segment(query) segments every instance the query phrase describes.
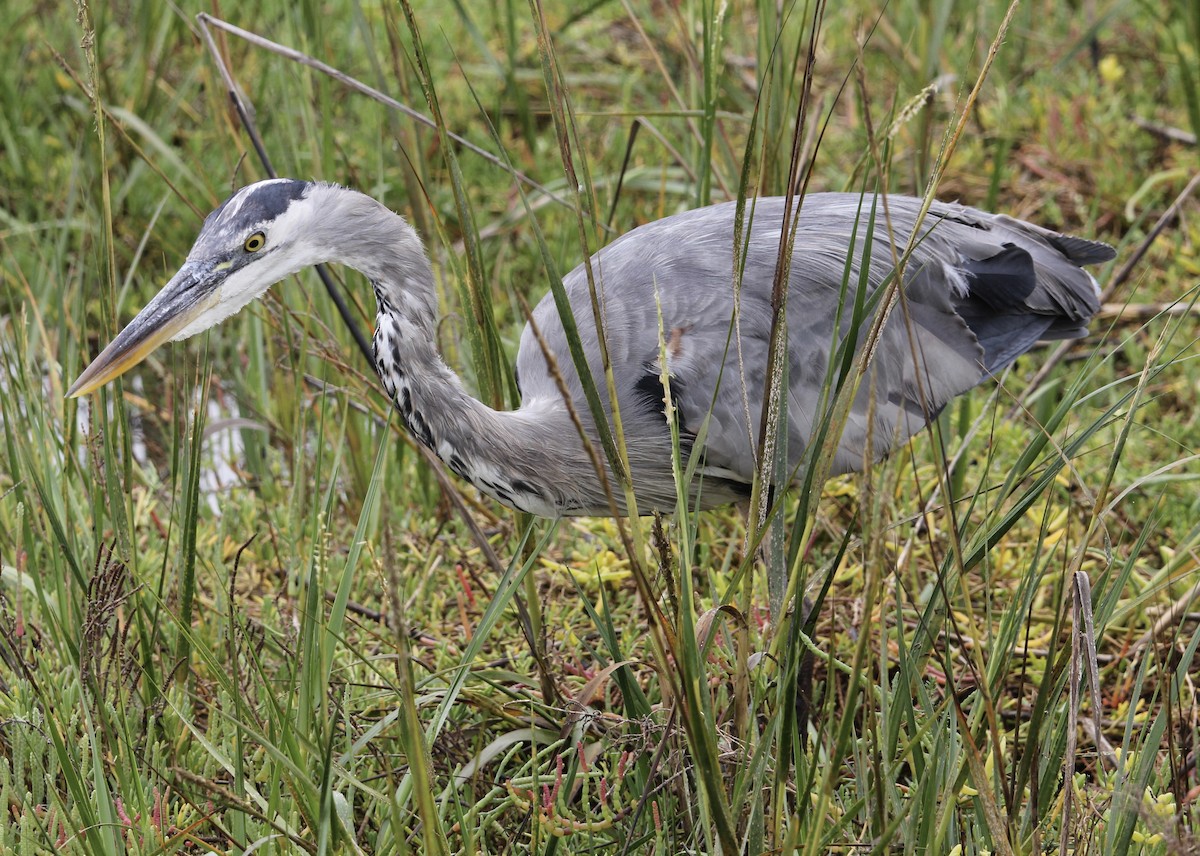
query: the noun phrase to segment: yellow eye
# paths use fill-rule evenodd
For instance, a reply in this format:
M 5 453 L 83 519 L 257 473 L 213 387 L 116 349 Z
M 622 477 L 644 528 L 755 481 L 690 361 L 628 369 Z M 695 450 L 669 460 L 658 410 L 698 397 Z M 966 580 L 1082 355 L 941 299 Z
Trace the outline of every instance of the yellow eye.
M 244 251 L 251 253 L 261 250 L 264 246 L 266 241 L 264 232 L 256 232 L 247 238 L 244 244 Z

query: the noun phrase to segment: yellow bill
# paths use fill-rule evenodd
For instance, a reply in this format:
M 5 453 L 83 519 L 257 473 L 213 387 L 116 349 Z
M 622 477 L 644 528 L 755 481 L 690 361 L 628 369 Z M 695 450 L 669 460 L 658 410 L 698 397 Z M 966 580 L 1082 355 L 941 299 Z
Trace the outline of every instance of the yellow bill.
M 216 302 L 218 293 L 211 269 L 205 270 L 192 265 L 185 265 L 142 311 L 116 336 L 78 377 L 67 392 L 67 398 L 78 397 L 92 392 L 133 368 L 164 342 L 189 335 L 188 327 Z

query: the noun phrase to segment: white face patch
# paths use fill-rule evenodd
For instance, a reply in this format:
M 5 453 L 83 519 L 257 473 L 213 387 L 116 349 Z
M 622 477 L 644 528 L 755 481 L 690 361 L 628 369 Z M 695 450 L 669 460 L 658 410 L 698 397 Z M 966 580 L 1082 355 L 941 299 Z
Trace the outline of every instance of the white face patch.
M 291 180 L 279 179 L 253 185 L 239 192 L 227 202 L 211 236 L 202 236 L 189 254 L 189 263 L 202 265 L 217 252 L 244 253 L 243 245 L 247 238 L 259 231 L 266 237 L 263 248 L 240 259 L 228 259 L 218 263 L 211 269 L 217 275 L 239 264 L 238 268 L 227 275 L 204 302 L 202 310 L 171 339 L 177 341 L 195 335 L 216 325 L 264 294 L 273 284 L 307 267 L 329 260 L 329 249 L 306 242 L 315 208 L 310 196 L 297 197 L 273 220 L 249 223 L 232 230 L 229 225 L 253 196 L 253 191 L 270 184 L 287 184 Z
M 272 270 L 250 265 L 231 275 L 205 299 L 202 311 L 188 324 L 172 337 L 171 342 L 188 338 L 212 327 L 239 311 L 252 301 L 263 294 L 275 282 L 287 274 L 271 279 Z

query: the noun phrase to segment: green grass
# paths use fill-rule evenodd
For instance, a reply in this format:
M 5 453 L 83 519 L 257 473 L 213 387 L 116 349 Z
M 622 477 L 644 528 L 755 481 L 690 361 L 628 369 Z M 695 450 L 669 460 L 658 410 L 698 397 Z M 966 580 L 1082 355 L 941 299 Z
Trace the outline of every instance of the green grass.
M 316 276 L 305 274 L 203 338 L 167 348 L 89 402 L 63 401 L 65 386 L 183 259 L 204 214 L 236 185 L 264 176 L 192 21 L 159 2 L 125 2 L 77 10 L 29 3 L 0 6 L 0 674 L 0 853 L 117 853 L 1056 852 L 1119 853 L 1184 853 L 1197 846 L 1196 584 L 1200 581 L 1200 373 L 1197 314 L 1159 315 L 1156 305 L 1194 300 L 1200 273 L 1200 203 L 1190 198 L 1111 297 L 1112 308 L 1036 389 L 1029 385 L 1050 348 L 960 400 L 927 432 L 868 474 L 837 479 L 783 507 L 791 576 L 820 601 L 811 629 L 767 607 L 780 591 L 746 548 L 746 522 L 732 511 L 639 520 L 534 521 L 496 506 L 435 471 L 403 432 Z M 471 389 L 490 403 L 515 403 L 511 365 L 525 311 L 583 256 L 634 225 L 711 201 L 785 191 L 799 139 L 812 190 L 871 187 L 921 194 L 939 173 L 937 194 L 1117 243 L 1118 263 L 1097 273 L 1105 286 L 1198 169 L 1196 149 L 1140 128 L 1131 116 L 1197 133 L 1200 23 L 1192 4 L 1095 3 L 1095 16 L 1052 1 L 1020 5 L 951 158 L 940 157 L 1008 7 L 998 4 L 855 4 L 823 10 L 803 128 L 796 128 L 815 8 L 699 1 L 676 4 L 260 4 L 232 22 L 320 60 L 439 120 L 433 130 L 270 52 L 218 35 L 278 172 L 354 185 L 406 214 L 427 239 L 444 294 L 440 347 Z M 1082 714 L 1070 710 L 1077 571 L 1091 579 L 1100 709 L 1082 682 Z M 810 643 L 816 650 L 817 706 L 806 743 L 797 731 L 789 680 Z M 371 324 L 370 291 L 355 273 L 334 271 L 364 328 Z M 453 131 L 564 199 L 561 205 L 454 141 Z

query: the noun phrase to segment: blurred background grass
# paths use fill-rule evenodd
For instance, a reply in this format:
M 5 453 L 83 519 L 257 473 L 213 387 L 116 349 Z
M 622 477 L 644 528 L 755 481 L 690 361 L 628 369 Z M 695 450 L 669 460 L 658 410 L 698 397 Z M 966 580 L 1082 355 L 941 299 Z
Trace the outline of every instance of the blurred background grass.
M 1065 831 L 1076 852 L 1186 852 L 1197 815 L 1194 591 L 1200 524 L 1194 289 L 1200 275 L 1198 203 L 1189 199 L 1112 296 L 1108 312 L 1038 392 L 1025 389 L 1048 350 L 1023 358 L 998 388 L 984 386 L 874 473 L 827 486 L 804 567 L 834 579 L 816 624 L 818 647 L 852 669 L 818 663 L 819 708 L 805 749 L 772 730 L 786 702 L 761 573 L 730 604 L 725 593 L 743 558 L 744 522 L 731 512 L 672 519 L 643 556 L 668 612 L 714 622 L 710 645 L 684 640 L 705 670 L 706 735 L 688 735 L 654 659 L 627 552 L 611 520 L 531 523 L 439 479 L 387 415 L 388 405 L 314 275 L 303 275 L 207 336 L 163 350 L 94 404 L 63 401 L 64 386 L 179 265 L 204 215 L 234 187 L 263 177 L 192 17 L 204 10 L 331 65 L 428 114 L 410 26 L 401 6 L 304 2 L 231 10 L 128 1 L 87 7 L 20 2 L 0 8 L 0 337 L 3 464 L 0 470 L 0 785 L 2 849 L 20 852 L 713 852 L 725 817 L 744 851 L 1032 852 L 1059 844 L 1068 790 L 1075 806 Z M 547 94 L 535 16 L 528 5 L 412 4 L 444 125 L 555 191 L 570 196 L 551 112 L 569 103 L 576 128 L 572 153 L 604 223 L 587 231 L 592 248 L 640 223 L 737 194 L 745 163 L 760 193 L 783 192 L 791 146 L 827 124 L 813 163 L 814 189 L 856 188 L 881 176 L 891 191 L 920 194 L 1007 7 L 997 3 L 846 4 L 823 11 L 807 128 L 795 128 L 813 7 L 629 0 L 542 8 L 566 96 Z M 1198 169 L 1200 13 L 1189 3 L 1023 3 L 937 194 L 1116 243 L 1126 261 Z M 537 230 L 562 271 L 582 257 L 575 214 L 528 189 L 532 218 L 506 171 L 327 78 L 231 36 L 217 36 L 280 174 L 357 186 L 409 217 L 427 239 L 444 291 L 440 346 L 473 390 L 508 398 L 522 309 L 548 290 Z M 1069 568 L 1088 570 L 1095 586 L 1102 710 L 1064 781 L 1071 622 Z M 1031 506 L 960 579 L 952 545 L 984 541 L 1016 506 Z M 492 315 L 504 359 L 488 362 L 469 293 Z M 356 274 L 337 271 L 364 327 L 371 325 L 370 291 Z M 953 458 L 953 506 L 941 499 L 937 445 Z M 673 602 L 679 572 L 697 577 L 694 603 Z M 499 563 L 491 563 L 456 505 L 467 509 Z M 884 163 L 871 159 L 870 137 L 889 140 Z M 1071 460 L 1042 485 L 1060 448 Z M 1053 440 L 1027 462 L 1045 424 Z M 744 158 L 755 105 L 759 135 Z

